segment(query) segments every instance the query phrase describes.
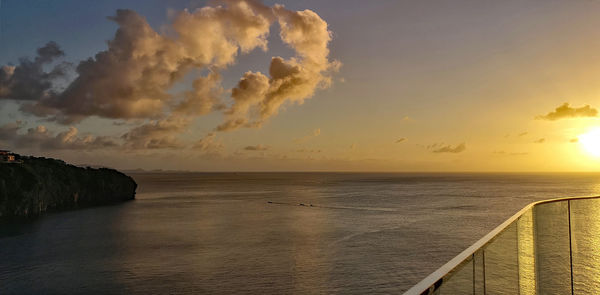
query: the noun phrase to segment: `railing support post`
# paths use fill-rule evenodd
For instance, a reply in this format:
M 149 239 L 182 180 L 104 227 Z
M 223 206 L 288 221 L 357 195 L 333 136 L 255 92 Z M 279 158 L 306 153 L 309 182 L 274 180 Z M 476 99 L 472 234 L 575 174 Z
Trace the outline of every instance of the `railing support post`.
M 571 287 L 571 294 L 574 295 L 574 291 L 573 270 L 573 265 L 572 244 L 572 238 L 571 217 L 571 211 L 570 200 L 567 200 L 568 210 L 568 220 L 569 240 L 569 246 L 570 266 Z

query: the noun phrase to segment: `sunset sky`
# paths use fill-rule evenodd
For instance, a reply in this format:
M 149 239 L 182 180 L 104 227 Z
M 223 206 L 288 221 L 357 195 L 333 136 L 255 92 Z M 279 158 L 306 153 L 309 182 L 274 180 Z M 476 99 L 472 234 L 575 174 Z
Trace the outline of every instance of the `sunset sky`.
M 108 166 L 121 169 L 159 169 L 213 171 L 600 171 L 600 117 L 600 1 L 301 1 L 28 1 L 4 0 L 0 12 L 0 148 L 19 153 L 61 158 L 70 163 Z

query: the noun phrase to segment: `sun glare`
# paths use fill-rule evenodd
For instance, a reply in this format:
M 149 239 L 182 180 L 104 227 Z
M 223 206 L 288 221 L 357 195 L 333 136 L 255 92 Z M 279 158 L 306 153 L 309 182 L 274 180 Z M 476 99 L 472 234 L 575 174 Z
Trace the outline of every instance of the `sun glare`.
M 591 155 L 595 157 L 600 157 L 600 127 L 597 127 L 578 137 L 579 141 L 585 150 Z

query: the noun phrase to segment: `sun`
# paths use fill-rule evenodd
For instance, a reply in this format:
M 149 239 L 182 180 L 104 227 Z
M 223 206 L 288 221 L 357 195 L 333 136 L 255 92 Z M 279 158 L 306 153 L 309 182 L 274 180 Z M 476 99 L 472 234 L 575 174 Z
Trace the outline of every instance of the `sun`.
M 584 149 L 591 155 L 595 157 L 600 157 L 600 127 L 597 127 L 579 136 L 578 139 Z

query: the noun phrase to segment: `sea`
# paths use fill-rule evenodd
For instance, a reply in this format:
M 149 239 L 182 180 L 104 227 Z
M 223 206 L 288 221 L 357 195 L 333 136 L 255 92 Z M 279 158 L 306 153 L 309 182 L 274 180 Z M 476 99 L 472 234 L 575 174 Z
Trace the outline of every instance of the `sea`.
M 115 205 L 47 214 L 30 222 L 0 225 L 0 294 L 377 294 L 402 293 L 465 249 L 529 203 L 551 198 L 600 195 L 600 173 L 545 174 L 393 173 L 213 173 L 137 172 L 129 174 L 139 183 L 136 200 Z

